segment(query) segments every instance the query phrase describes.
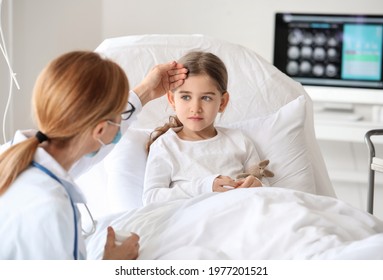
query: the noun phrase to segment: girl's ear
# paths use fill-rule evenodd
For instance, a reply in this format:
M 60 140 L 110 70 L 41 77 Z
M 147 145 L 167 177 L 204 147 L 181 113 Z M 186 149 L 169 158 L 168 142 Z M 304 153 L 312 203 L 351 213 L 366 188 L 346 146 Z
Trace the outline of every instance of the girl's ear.
M 222 95 L 221 99 L 221 103 L 219 108 L 219 112 L 221 113 L 225 110 L 230 98 L 228 92 L 224 92 Z
M 167 96 L 169 104 L 171 105 L 174 110 L 175 108 L 174 94 L 173 92 L 169 90 L 167 93 Z

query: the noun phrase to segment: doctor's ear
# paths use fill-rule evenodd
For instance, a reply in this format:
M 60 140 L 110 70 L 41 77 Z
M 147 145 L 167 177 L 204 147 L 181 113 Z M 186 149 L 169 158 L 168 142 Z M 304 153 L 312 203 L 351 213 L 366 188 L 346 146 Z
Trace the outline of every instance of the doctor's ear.
M 107 121 L 103 121 L 99 123 L 93 128 L 92 133 L 92 135 L 94 139 L 99 139 L 104 133 L 106 131 Z

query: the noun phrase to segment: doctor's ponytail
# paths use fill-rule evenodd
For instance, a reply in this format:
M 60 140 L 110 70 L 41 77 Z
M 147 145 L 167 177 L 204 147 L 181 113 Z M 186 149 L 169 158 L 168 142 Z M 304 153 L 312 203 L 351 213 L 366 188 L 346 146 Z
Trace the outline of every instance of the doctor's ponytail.
M 35 137 L 31 137 L 26 140 L 12 146 L 5 151 L 0 155 L 0 196 L 5 193 L 5 192 L 21 172 L 25 170 L 30 164 L 33 159 L 34 155 L 39 144 L 39 140 Z

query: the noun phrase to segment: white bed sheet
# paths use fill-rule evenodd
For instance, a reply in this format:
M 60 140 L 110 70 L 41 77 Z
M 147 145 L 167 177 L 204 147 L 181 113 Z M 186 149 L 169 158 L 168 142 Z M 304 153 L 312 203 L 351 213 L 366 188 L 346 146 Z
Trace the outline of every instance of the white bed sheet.
M 117 230 L 125 232 L 135 232 L 140 235 L 140 246 L 139 259 L 290 259 L 383 259 L 383 222 L 375 217 L 334 198 L 309 194 L 284 188 L 266 188 L 260 188 L 235 190 L 231 192 L 206 194 L 187 200 L 180 200 L 164 203 L 155 203 L 142 208 L 110 216 L 100 221 L 97 232 L 87 241 L 88 255 L 89 259 L 98 259 L 102 257 L 107 225 L 111 225 Z

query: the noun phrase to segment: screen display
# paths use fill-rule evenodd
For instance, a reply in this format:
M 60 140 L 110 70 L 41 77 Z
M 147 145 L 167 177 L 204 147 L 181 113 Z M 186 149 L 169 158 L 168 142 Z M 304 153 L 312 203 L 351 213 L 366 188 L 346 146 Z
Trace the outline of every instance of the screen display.
M 274 65 L 286 74 L 305 85 L 333 86 L 383 89 L 383 16 L 355 15 L 309 14 L 277 13 L 275 23 L 274 58 Z

